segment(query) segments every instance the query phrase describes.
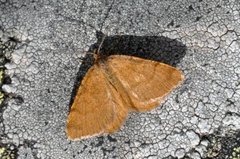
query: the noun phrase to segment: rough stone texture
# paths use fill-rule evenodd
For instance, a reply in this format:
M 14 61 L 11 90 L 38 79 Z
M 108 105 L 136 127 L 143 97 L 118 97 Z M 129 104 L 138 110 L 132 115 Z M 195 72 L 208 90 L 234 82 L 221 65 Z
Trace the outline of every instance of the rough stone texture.
M 95 0 L 83 1 L 74 0 L 70 1 L 30 1 L 0 0 L 0 37 L 2 41 L 11 41 L 16 43 L 15 51 L 4 54 L 11 60 L 5 66 L 7 75 L 11 78 L 11 82 L 1 87 L 8 94 L 13 94 L 14 98 L 10 98 L 6 100 L 7 105 L 0 111 L 1 119 L 1 126 L 0 143 L 5 144 L 14 144 L 18 149 L 19 158 L 108 158 L 180 158 L 184 157 L 195 158 L 204 158 L 209 157 L 210 134 L 227 141 L 226 135 L 238 133 L 240 126 L 240 30 L 240 3 L 236 0 L 224 0 L 159 1 L 155 0 L 143 1 L 99 1 Z M 168 45 L 159 45 L 167 51 L 174 52 L 180 42 L 186 49 L 183 57 L 177 62 L 172 58 L 164 62 L 173 64 L 184 72 L 186 78 L 183 84 L 168 97 L 161 107 L 145 113 L 131 113 L 128 119 L 120 131 L 112 135 L 89 139 L 75 142 L 71 142 L 66 139 L 65 130 L 66 119 L 74 85 L 81 63 L 80 59 L 98 40 L 96 34 L 97 29 L 109 35 L 132 35 L 136 40 L 143 37 L 166 37 Z M 211 157 L 224 158 L 224 154 L 218 155 L 223 152 L 239 151 L 239 141 L 236 147 L 222 146 L 216 145 L 217 152 Z M 159 52 L 165 52 L 159 49 L 152 48 Z M 229 151 L 219 151 L 223 148 Z M 162 56 L 158 54 L 154 56 Z

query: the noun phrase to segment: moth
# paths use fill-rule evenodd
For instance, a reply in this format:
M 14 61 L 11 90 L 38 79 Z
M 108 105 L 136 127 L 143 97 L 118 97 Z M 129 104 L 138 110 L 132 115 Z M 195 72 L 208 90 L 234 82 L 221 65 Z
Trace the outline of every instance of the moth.
M 168 94 L 183 81 L 184 77 L 181 71 L 169 65 L 151 60 L 148 60 L 132 56 L 122 55 L 111 55 L 107 57 L 102 57 L 99 53 L 103 40 L 99 47 L 94 53 L 95 62 L 93 66 L 88 70 L 79 87 L 70 110 L 67 121 L 66 131 L 68 139 L 73 140 L 78 140 L 91 137 L 115 132 L 120 129 L 126 119 L 129 112 L 134 111 L 141 112 L 150 110 L 160 105 L 164 98 Z

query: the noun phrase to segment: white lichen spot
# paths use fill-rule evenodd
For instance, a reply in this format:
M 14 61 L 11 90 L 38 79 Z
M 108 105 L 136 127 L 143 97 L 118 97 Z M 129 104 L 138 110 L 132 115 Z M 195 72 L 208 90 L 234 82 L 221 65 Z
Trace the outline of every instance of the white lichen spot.
M 199 135 L 198 137 L 198 133 L 197 135 L 193 130 L 189 130 L 191 131 L 187 131 L 186 134 L 190 142 L 192 147 L 194 147 L 199 144 L 200 140 Z
M 237 41 L 233 41 L 229 47 L 229 49 L 233 52 L 235 52 L 239 50 L 239 46 L 240 47 L 238 42 Z
M 193 159 L 201 159 L 201 157 L 199 153 L 195 151 L 193 152 L 191 152 L 188 156 Z
M 181 149 L 177 149 L 175 152 L 175 157 L 179 158 L 183 158 L 185 154 L 185 149 L 179 148 Z
M 37 74 L 39 72 L 38 65 L 37 63 L 34 63 L 30 64 L 26 71 L 29 73 L 30 72 L 34 74 Z
M 235 39 L 236 41 L 238 37 L 237 36 L 235 32 L 229 32 L 227 33 L 221 37 L 221 41 L 224 41 L 224 45 L 223 43 L 224 47 L 226 46 L 229 46 Z
M 8 85 L 4 84 L 2 87 L 2 90 L 7 93 L 15 93 L 16 92 L 16 88 L 12 87 L 12 85 Z
M 7 70 L 9 70 L 17 68 L 17 65 L 14 63 L 7 63 L 4 65 Z
M 17 63 L 17 65 L 21 63 L 21 60 L 23 56 L 26 49 L 26 47 L 22 47 L 22 48 L 15 50 L 13 54 L 12 52 L 12 60 L 16 65 Z
M 232 114 L 227 114 L 223 120 L 223 125 L 226 127 L 231 127 L 231 129 L 236 130 L 240 129 L 240 124 L 239 120 L 240 122 L 240 117 L 238 115 Z
M 211 130 L 211 126 L 208 122 L 207 120 L 201 119 L 198 124 L 199 131 L 204 134 L 208 133 L 212 133 L 209 131 Z
M 219 36 L 217 37 L 219 37 L 226 33 L 228 30 L 228 29 L 225 25 L 217 23 L 214 23 L 208 27 L 207 31 L 213 35 L 215 37 Z

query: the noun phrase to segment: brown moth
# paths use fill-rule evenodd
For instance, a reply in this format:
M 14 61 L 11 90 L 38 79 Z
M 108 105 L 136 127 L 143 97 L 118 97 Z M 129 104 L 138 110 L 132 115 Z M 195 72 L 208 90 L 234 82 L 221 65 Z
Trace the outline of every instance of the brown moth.
M 113 55 L 101 58 L 99 52 L 103 40 L 98 49 L 94 53 L 95 61 L 94 65 L 89 69 L 81 83 L 73 102 L 67 121 L 67 126 L 66 131 L 68 139 L 73 140 L 77 140 L 104 134 L 112 133 L 118 130 L 125 120 L 129 111 L 136 111 L 140 112 L 150 110 L 160 105 L 164 98 L 169 93 L 180 84 L 184 77 L 181 71 L 169 65 L 162 63 L 131 56 L 121 55 Z

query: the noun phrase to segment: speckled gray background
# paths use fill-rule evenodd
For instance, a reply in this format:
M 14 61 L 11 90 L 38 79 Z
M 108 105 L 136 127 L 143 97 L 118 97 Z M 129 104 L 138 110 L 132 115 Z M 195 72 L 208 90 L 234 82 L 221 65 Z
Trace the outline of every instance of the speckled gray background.
M 240 128 L 240 39 L 240 17 L 239 13 L 240 3 L 236 0 L 178 0 L 160 1 L 156 0 L 140 1 L 125 0 L 119 1 L 99 1 L 95 0 L 79 1 L 75 0 L 69 1 L 46 0 L 36 1 L 0 0 L 0 37 L 2 41 L 11 40 L 17 44 L 10 56 L 10 62 L 5 64 L 6 74 L 11 78 L 11 82 L 2 86 L 3 91 L 22 97 L 20 101 L 13 98 L 6 99 L 7 105 L 0 112 L 1 119 L 0 138 L 1 143 L 15 145 L 18 157 L 22 159 L 41 158 L 62 158 L 66 159 L 77 158 L 132 158 L 136 159 L 145 158 L 180 158 L 187 157 L 196 159 L 209 157 L 216 158 L 226 158 L 232 155 L 233 148 L 228 146 L 226 151 L 230 154 L 223 154 L 224 146 L 219 142 L 217 147 L 211 146 L 216 149 L 216 155 L 209 150 L 212 143 L 211 136 L 224 141 L 224 137 L 237 133 Z M 186 47 L 184 55 L 175 65 L 182 70 L 185 76 L 185 82 L 169 96 L 161 107 L 145 113 L 131 113 L 121 130 L 110 136 L 99 137 L 75 142 L 71 142 L 66 139 L 65 130 L 66 118 L 68 113 L 69 103 L 81 62 L 79 58 L 97 41 L 96 30 L 100 30 L 110 36 L 119 35 L 132 35 L 137 39 L 143 37 L 164 37 L 171 39 L 165 47 L 169 50 L 176 47 L 178 42 Z

